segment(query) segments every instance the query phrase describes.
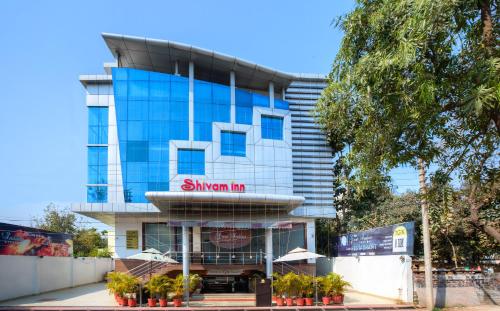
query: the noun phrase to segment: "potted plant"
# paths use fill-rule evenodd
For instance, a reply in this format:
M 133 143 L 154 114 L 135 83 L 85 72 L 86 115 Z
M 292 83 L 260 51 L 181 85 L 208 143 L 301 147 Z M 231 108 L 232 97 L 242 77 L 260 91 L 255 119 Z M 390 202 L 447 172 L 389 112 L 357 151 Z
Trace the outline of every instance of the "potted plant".
M 296 295 L 297 291 L 297 287 L 298 277 L 295 273 L 291 272 L 289 272 L 283 276 L 283 280 L 285 285 L 286 299 L 286 305 L 289 306 L 293 306 L 293 299 Z
M 148 306 L 151 307 L 155 307 L 157 303 L 156 299 L 156 295 L 159 294 L 162 282 L 162 280 L 163 276 L 159 275 L 153 275 L 149 280 L 144 286 L 144 287 L 149 294 L 148 302 Z
M 199 288 L 202 281 L 202 278 L 197 274 L 190 274 L 189 277 L 189 288 L 190 296 Z
M 346 290 L 347 287 L 351 286 L 350 282 L 345 281 L 341 275 L 334 273 L 330 273 L 331 277 L 333 290 L 333 295 L 332 297 L 333 303 L 338 304 L 342 304 L 344 300 L 344 294 Z
M 333 292 L 333 287 L 332 280 L 326 276 L 322 277 L 318 277 L 317 280 L 320 290 L 322 294 L 322 301 L 324 305 L 326 305 L 330 304 L 331 298 L 331 296 Z
M 173 303 L 175 307 L 181 307 L 182 305 L 182 297 L 184 293 L 184 278 L 183 274 L 178 274 L 176 278 L 172 280 L 171 286 L 171 290 L 173 294 Z
M 315 288 L 314 283 L 315 285 L 315 278 L 312 276 L 306 275 L 302 275 L 302 289 L 306 307 L 307 306 L 312 306 L 314 302 L 313 295 L 314 297 Z
M 273 285 L 272 283 L 274 295 L 276 296 L 276 302 L 277 306 L 282 306 L 284 305 L 284 301 L 283 297 L 285 290 L 285 284 L 283 278 L 283 276 L 278 274 L 279 273 L 273 273 Z
M 123 283 L 123 289 L 125 293 L 123 299 L 127 299 L 127 302 L 128 306 L 132 307 L 136 307 L 137 306 L 136 293 L 138 289 L 139 285 L 139 281 L 133 276 L 128 274 L 124 274 L 121 279 Z
M 119 295 L 117 291 L 117 285 L 120 274 L 117 272 L 108 272 L 106 276 L 107 283 L 106 286 L 110 294 L 113 294 L 115 299 L 118 304 L 119 302 Z
M 299 306 L 304 306 L 305 304 L 305 289 L 307 285 L 307 282 L 308 276 L 303 274 L 299 274 L 301 275 L 297 275 L 296 288 L 297 297 L 296 300 L 296 305 Z
M 168 301 L 168 295 L 172 283 L 172 279 L 165 275 L 161 277 L 161 281 L 159 287 L 159 292 L 160 296 L 159 303 L 160 307 L 167 307 Z

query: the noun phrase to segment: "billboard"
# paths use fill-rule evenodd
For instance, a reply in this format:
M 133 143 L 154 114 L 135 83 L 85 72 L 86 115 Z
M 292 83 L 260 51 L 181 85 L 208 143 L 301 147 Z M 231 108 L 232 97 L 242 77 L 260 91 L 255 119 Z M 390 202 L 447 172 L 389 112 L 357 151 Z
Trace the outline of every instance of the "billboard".
M 384 227 L 380 227 L 364 231 L 346 234 L 339 237 L 336 242 L 337 244 L 336 250 L 338 256 L 363 256 L 386 255 L 413 255 L 414 246 L 415 222 L 407 222 Z
M 51 232 L 39 229 L 4 223 L 0 223 L 0 255 L 14 255 L 37 256 L 54 256 L 65 257 L 72 256 L 73 252 L 73 246 L 72 235 L 70 234 Z

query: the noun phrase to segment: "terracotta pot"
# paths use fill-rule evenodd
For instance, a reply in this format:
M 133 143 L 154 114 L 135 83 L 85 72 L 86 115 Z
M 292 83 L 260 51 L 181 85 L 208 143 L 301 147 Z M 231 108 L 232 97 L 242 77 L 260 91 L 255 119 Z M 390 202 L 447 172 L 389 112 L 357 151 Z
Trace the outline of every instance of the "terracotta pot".
M 156 298 L 148 298 L 148 306 L 151 307 L 155 307 L 157 303 Z
M 344 299 L 344 295 L 335 295 L 333 296 L 332 297 L 333 303 L 338 304 L 342 304 Z
M 329 305 L 331 300 L 331 298 L 327 296 L 323 296 L 325 297 L 322 297 L 322 301 L 324 305 Z
M 176 307 L 181 307 L 182 305 L 182 299 L 180 298 L 174 298 L 173 301 L 173 305 Z
M 277 306 L 284 306 L 284 299 L 281 297 L 276 297 L 276 302 Z
M 314 302 L 313 298 L 308 297 L 306 298 L 305 299 L 305 305 L 308 306 L 312 306 Z
M 120 298 L 118 294 L 116 293 L 114 293 L 114 297 L 116 302 L 119 302 L 119 298 Z
M 124 296 L 121 300 L 121 306 L 128 306 L 128 299 L 125 297 Z
M 273 295 L 272 298 L 272 302 L 276 302 L 277 296 Z
M 161 298 L 160 297 L 159 302 L 160 307 L 167 307 L 167 299 L 165 298 Z
M 297 298 L 296 301 L 296 305 L 299 306 L 304 306 L 305 302 L 305 299 L 303 298 Z
M 286 298 L 286 305 L 289 306 L 293 306 L 293 299 L 291 298 Z
M 119 296 L 117 296 L 116 298 L 116 302 L 119 303 L 117 304 L 121 306 L 123 303 L 123 298 Z
M 134 298 L 128 298 L 128 306 L 132 307 L 136 307 L 137 305 L 137 300 Z

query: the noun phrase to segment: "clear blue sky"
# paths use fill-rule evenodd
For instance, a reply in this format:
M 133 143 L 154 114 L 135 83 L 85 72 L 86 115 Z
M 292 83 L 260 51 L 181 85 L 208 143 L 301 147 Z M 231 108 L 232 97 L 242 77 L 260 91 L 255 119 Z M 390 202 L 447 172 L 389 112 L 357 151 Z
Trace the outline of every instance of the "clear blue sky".
M 78 80 L 78 74 L 103 73 L 102 63 L 114 60 L 100 35 L 103 31 L 178 41 L 236 56 L 277 69 L 290 72 L 327 73 L 339 46 L 342 34 L 331 25 L 333 19 L 351 9 L 353 1 L 320 0 L 316 1 L 269 0 L 235 1 L 102 1 L 34 1 L 1 1 L 0 6 L 0 69 L 1 112 L 0 117 L 0 198 L 0 220 L 15 223 L 39 215 L 50 201 L 64 208 L 70 202 L 85 202 L 86 162 L 86 114 L 84 90 Z M 415 175 L 404 169 L 394 175 L 401 191 L 416 185 Z

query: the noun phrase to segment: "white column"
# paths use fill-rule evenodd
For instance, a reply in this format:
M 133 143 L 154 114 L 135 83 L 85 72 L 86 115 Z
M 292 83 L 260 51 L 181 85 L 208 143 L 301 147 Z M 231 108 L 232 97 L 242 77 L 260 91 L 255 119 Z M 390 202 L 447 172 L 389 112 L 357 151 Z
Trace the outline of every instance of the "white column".
M 306 223 L 306 229 L 305 227 L 306 233 L 306 237 L 307 237 L 306 241 L 307 245 L 307 250 L 313 253 L 317 252 L 316 251 L 315 236 L 315 224 L 314 220 L 313 220 Z M 312 264 L 316 263 L 316 259 L 308 259 L 308 264 Z
M 194 140 L 194 64 L 191 60 L 189 63 L 189 139 L 190 141 Z
M 185 301 L 188 301 L 189 297 L 189 276 L 190 264 L 189 241 L 189 227 L 185 226 L 182 226 L 182 256 L 183 260 L 182 263 L 183 267 L 184 283 L 184 295 Z
M 274 84 L 273 82 L 269 82 L 269 96 L 270 104 L 270 108 L 274 108 Z
M 272 277 L 273 269 L 273 254 L 272 233 L 272 228 L 266 228 L 265 231 L 265 244 L 266 264 L 266 275 L 267 279 Z
M 179 74 L 179 68 L 178 61 L 175 61 L 174 68 L 174 73 L 177 77 Z
M 200 253 L 201 251 L 201 227 L 197 226 L 195 227 L 193 227 L 193 253 Z
M 230 110 L 230 122 L 233 124 L 237 123 L 236 122 L 235 101 L 235 73 L 236 72 L 232 71 L 230 73 L 230 105 L 231 103 Z

